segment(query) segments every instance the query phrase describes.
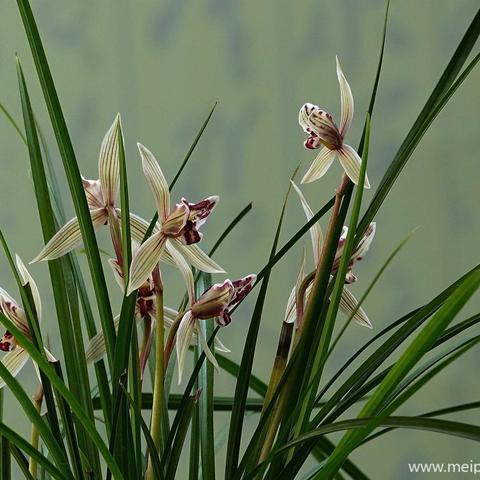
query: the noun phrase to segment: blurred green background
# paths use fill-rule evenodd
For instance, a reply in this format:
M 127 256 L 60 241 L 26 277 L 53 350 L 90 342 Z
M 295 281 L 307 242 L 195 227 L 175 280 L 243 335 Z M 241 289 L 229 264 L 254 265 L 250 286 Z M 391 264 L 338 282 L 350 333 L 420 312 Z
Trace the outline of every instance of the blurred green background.
M 148 218 L 153 214 L 154 205 L 142 175 L 135 144 L 140 140 L 155 153 L 167 177 L 171 179 L 213 102 L 219 101 L 213 119 L 173 193 L 196 201 L 207 195 L 218 194 L 222 200 L 205 229 L 205 245 L 211 246 L 228 222 L 251 200 L 255 207 L 218 252 L 217 259 L 233 279 L 259 270 L 266 261 L 290 173 L 301 160 L 302 175 L 314 155 L 303 148 L 304 135 L 297 123 L 297 110 L 306 101 L 315 102 L 339 117 L 339 96 L 334 57 L 338 55 L 355 97 L 356 115 L 347 142 L 357 145 L 368 103 L 378 56 L 384 12 L 384 1 L 284 1 L 170 0 L 134 2 L 125 0 L 39 1 L 32 2 L 83 175 L 96 179 L 99 144 L 117 111 L 121 111 L 126 138 L 132 210 Z M 478 112 L 480 75 L 478 69 L 467 80 L 427 133 L 377 216 L 377 234 L 369 254 L 356 270 L 360 280 L 352 289 L 359 296 L 397 243 L 414 227 L 420 227 L 364 304 L 377 331 L 433 296 L 478 262 L 479 224 Z M 364 195 L 367 203 L 397 149 L 431 91 L 478 7 L 477 0 L 405 0 L 392 2 L 384 65 L 372 127 L 369 175 L 373 188 Z M 29 261 L 42 245 L 26 150 L 10 125 L 0 117 L 0 224 L 14 250 Z M 396 431 L 356 451 L 352 457 L 374 479 L 401 479 L 409 476 L 407 462 L 480 462 L 478 447 L 469 441 L 411 431 Z M 24 66 L 35 109 L 50 144 L 69 213 L 73 211 L 15 1 L 0 4 L 0 100 L 21 120 L 14 56 L 17 51 Z M 402 409 L 403 413 L 416 413 L 479 399 L 478 368 L 480 355 L 477 349 L 461 359 Z M 288 293 L 296 277 L 302 244 L 275 270 L 259 338 L 254 373 L 268 379 Z M 220 333 L 235 359 L 240 359 L 253 298 L 242 307 L 231 326 Z M 49 334 L 54 354 L 60 348 L 45 264 L 30 269 L 39 282 L 45 303 L 44 332 Z M 323 180 L 306 186 L 303 191 L 316 211 L 332 195 L 342 170 L 336 163 Z M 330 372 L 373 333 L 352 324 L 331 364 Z M 305 220 L 296 198 L 291 197 L 281 241 L 288 239 Z M 27 436 L 29 427 L 11 396 L 7 394 L 6 421 Z M 177 274 L 166 271 L 168 296 L 173 305 L 181 295 Z M 1 255 L 0 284 L 16 296 L 13 280 Z M 233 394 L 233 383 L 224 371 L 216 376 L 219 394 Z M 35 379 L 32 368 L 26 368 L 19 377 L 33 392 Z M 113 310 L 119 310 L 120 297 L 111 281 Z M 479 423 L 479 415 L 471 412 L 457 418 Z M 223 470 L 224 447 L 218 454 L 219 479 Z M 217 415 L 217 432 L 221 432 L 227 417 Z M 246 420 L 247 432 L 255 422 L 251 417 Z M 468 309 L 479 305 L 478 298 Z

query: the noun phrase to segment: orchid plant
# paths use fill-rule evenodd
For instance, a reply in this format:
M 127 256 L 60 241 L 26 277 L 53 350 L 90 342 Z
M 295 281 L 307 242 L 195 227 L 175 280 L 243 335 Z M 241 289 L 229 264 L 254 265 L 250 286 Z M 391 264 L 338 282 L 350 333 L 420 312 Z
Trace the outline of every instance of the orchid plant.
M 397 428 L 429 430 L 480 442 L 480 426 L 437 417 L 479 407 L 476 401 L 409 416 L 394 413 L 445 368 L 479 343 L 479 336 L 468 334 L 480 321 L 478 314 L 450 325 L 480 285 L 480 268 L 475 267 L 429 301 L 396 319 L 377 318 L 370 295 L 386 268 L 407 241 L 400 242 L 373 277 L 363 272 L 358 282 L 359 262 L 368 256 L 380 263 L 375 217 L 424 133 L 474 67 L 480 55 L 466 63 L 480 33 L 480 13 L 476 15 L 446 69 L 382 179 L 377 183 L 375 159 L 369 160 L 370 131 L 383 61 L 386 22 L 372 94 L 357 150 L 345 142 L 355 114 L 353 95 L 337 57 L 336 72 L 340 88 L 340 122 L 320 106 L 305 102 L 297 120 L 308 137 L 303 146 L 318 153 L 301 181 L 302 185 L 321 179 L 337 156 L 344 171 L 332 199 L 317 205 L 326 188 L 298 185 L 294 175 L 285 185 L 287 192 L 268 260 L 256 273 L 225 271 L 214 259 L 216 248 L 238 229 L 251 204 L 226 226 L 218 241 L 209 234 L 206 222 L 219 222 L 213 212 L 220 198 L 214 194 L 194 203 L 173 191 L 176 179 L 183 172 L 214 111 L 207 117 L 172 183 L 168 184 L 162 170 L 167 162 L 138 142 L 141 166 L 156 212 L 150 220 L 131 212 L 127 163 L 140 170 L 139 162 L 126 156 L 122 121 L 118 114 L 100 144 L 97 181 L 82 177 L 29 0 L 17 1 L 43 92 L 77 216 L 66 220 L 51 157 L 43 146 L 20 61 L 17 67 L 24 133 L 4 107 L 0 106 L 27 146 L 43 239 L 32 268 L 48 268 L 56 314 L 48 310 L 49 328 L 60 333 L 47 338 L 38 286 L 17 254 L 15 261 L 1 229 L 0 241 L 20 294 L 15 298 L 0 287 L 0 320 L 6 331 L 0 339 L 0 480 L 15 478 L 72 480 L 101 479 L 128 480 L 218 479 L 221 454 L 225 480 L 368 478 L 368 473 L 351 458 L 354 451 Z M 285 315 L 273 323 L 280 333 L 269 379 L 256 377 L 257 352 L 270 353 L 259 341 L 271 314 L 264 307 L 269 302 L 286 307 Z M 298 275 L 283 274 L 282 286 L 294 285 L 290 292 L 273 291 L 269 280 L 277 274 L 276 267 L 309 234 L 313 261 L 310 271 L 304 249 Z M 299 200 L 307 221 L 279 248 L 279 240 L 291 191 Z M 31 425 L 31 439 L 23 438 L 16 419 L 11 420 L 1 400 L 11 394 Z M 96 230 L 108 226 L 111 257 L 102 260 Z M 30 358 L 37 373 L 34 398 L 21 372 Z M 360 217 L 369 183 L 367 164 L 376 190 Z M 220 376 L 232 380 L 223 396 L 218 396 L 215 383 Z M 236 338 L 226 341 L 233 353 L 218 338 L 219 331 L 228 338 L 231 323 L 237 325 Z M 345 334 L 356 340 L 354 351 L 337 348 Z M 120 300 L 111 292 L 106 277 L 113 275 L 121 290 Z M 174 305 L 179 289 L 174 280 L 180 273 L 182 301 Z M 83 271 L 77 255 L 86 255 L 88 275 Z M 352 283 L 364 291 L 358 298 L 349 290 Z M 364 342 L 350 320 L 363 327 Z M 341 310 L 349 319 L 339 328 Z M 243 426 L 249 413 L 249 429 Z

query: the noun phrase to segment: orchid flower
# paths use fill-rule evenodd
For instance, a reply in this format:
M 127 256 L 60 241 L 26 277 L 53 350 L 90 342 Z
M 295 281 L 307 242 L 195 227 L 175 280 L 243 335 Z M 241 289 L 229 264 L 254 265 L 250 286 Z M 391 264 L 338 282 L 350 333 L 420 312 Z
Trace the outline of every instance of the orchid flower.
M 0 340 L 0 351 L 9 352 L 2 356 L 1 362 L 15 378 L 27 362 L 29 358 L 28 352 L 17 341 L 13 335 L 7 330 Z M 32 335 L 26 315 L 22 307 L 4 290 L 0 287 L 0 311 L 31 341 Z M 17 254 L 16 261 L 23 286 L 29 285 L 38 319 L 40 323 L 42 316 L 42 307 L 39 292 L 36 284 L 18 255 Z M 51 363 L 57 361 L 47 349 L 45 350 L 47 358 Z M 5 386 L 4 380 L 0 378 L 0 389 Z M 38 376 L 40 380 L 39 368 L 34 364 Z
M 138 290 L 134 313 L 134 317 L 137 324 L 144 320 L 148 319 L 155 323 L 157 313 L 153 279 L 149 276 L 142 286 Z M 106 352 L 105 339 L 102 331 L 90 339 L 86 349 L 86 357 L 88 362 L 96 362 L 102 359 Z M 109 264 L 111 267 L 118 285 L 124 291 L 124 282 L 122 272 L 122 268 L 116 259 L 109 259 Z M 164 320 L 166 328 L 170 328 L 179 314 L 177 310 L 164 306 Z M 154 328 L 151 328 L 144 354 L 140 359 L 140 371 L 143 373 L 149 353 L 151 349 Z M 215 338 L 215 349 L 220 352 L 228 353 L 231 351 L 217 338 Z M 114 318 L 115 330 L 118 330 L 120 317 L 119 315 Z M 196 333 L 192 338 L 192 344 L 196 344 Z M 133 244 L 134 251 L 138 248 L 138 244 Z M 182 266 L 189 269 L 188 264 Z
M 202 238 L 202 234 L 198 229 L 203 225 L 218 202 L 218 196 L 211 196 L 198 203 L 189 203 L 184 197 L 172 210 L 170 204 L 170 194 L 168 185 L 160 167 L 153 154 L 141 144 L 137 144 L 141 155 L 143 171 L 154 197 L 159 219 L 153 234 L 139 248 L 132 260 L 129 285 L 127 290 L 128 294 L 138 288 L 145 282 L 160 260 L 165 250 L 178 266 L 178 258 L 184 259 L 200 270 L 211 273 L 226 273 L 196 245 Z
M 215 284 L 204 292 L 196 302 L 191 291 L 191 307 L 184 315 L 181 321 L 177 332 L 176 339 L 179 384 L 181 383 L 186 354 L 191 342 L 192 337 L 196 331 L 201 343 L 204 351 L 207 357 L 217 370 L 219 369 L 217 361 L 208 346 L 207 340 L 198 324 L 198 320 L 204 320 L 214 318 L 218 326 L 227 326 L 231 321 L 230 311 L 233 307 L 241 302 L 248 294 L 251 290 L 256 279 L 256 275 L 252 274 L 236 281 L 226 280 L 222 283 Z
M 369 248 L 375 234 L 376 227 L 376 223 L 371 223 L 357 246 L 352 253 L 348 266 L 345 283 L 352 283 L 356 282 L 357 278 L 353 273 L 352 269 L 355 264 L 362 259 Z M 372 324 L 362 307 L 358 307 L 358 302 L 354 296 L 348 289 L 344 287 L 340 301 L 340 308 L 345 314 L 349 316 L 354 313 L 353 319 L 360 325 L 365 327 L 372 328 Z M 300 271 L 296 284 L 293 288 L 288 299 L 284 322 L 291 323 L 295 321 L 297 312 L 296 303 L 296 295 L 299 288 L 305 277 L 304 269 L 305 263 L 305 255 L 304 253 Z M 310 229 L 310 233 L 313 250 L 313 255 L 315 266 L 317 266 L 320 258 L 323 241 L 323 235 L 318 221 Z M 344 226 L 337 248 L 331 274 L 333 276 L 338 270 L 346 238 L 348 232 L 348 228 Z M 296 184 L 292 181 L 292 185 L 299 196 L 303 208 L 308 221 L 314 216 L 313 212 L 302 193 Z M 312 284 L 310 284 L 306 290 L 305 295 L 305 301 L 309 298 L 311 292 Z
M 325 111 L 315 104 L 307 103 L 302 106 L 299 112 L 299 124 L 309 136 L 304 143 L 306 149 L 321 149 L 303 178 L 301 183 L 309 183 L 322 177 L 330 167 L 333 161 L 337 155 L 346 174 L 354 184 L 358 184 L 360 175 L 361 159 L 353 147 L 344 143 L 344 139 L 353 119 L 354 107 L 353 96 L 349 85 L 342 71 L 338 58 L 336 58 L 336 65 L 337 75 L 340 87 L 341 105 L 341 119 L 338 127 L 331 114 Z M 364 188 L 370 188 L 368 178 L 365 174 Z

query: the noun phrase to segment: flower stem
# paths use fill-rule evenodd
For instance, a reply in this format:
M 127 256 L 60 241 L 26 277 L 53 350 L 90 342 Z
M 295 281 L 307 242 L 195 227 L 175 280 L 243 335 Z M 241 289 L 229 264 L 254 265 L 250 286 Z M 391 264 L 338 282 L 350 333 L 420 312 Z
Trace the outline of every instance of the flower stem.
M 38 413 L 41 414 L 41 408 L 43 401 L 43 387 L 40 382 L 33 398 L 33 402 Z M 31 444 L 34 449 L 38 451 L 39 441 L 39 432 L 35 424 L 32 424 L 31 435 Z M 29 460 L 29 471 L 33 478 L 37 478 L 37 461 L 31 457 Z
M 157 266 L 153 273 L 153 280 L 156 297 L 156 311 L 155 334 L 155 374 L 153 390 L 153 398 L 150 430 L 153 441 L 158 451 L 162 450 L 161 446 L 162 434 L 161 430 L 162 426 L 162 417 L 165 406 L 164 395 L 164 318 L 163 313 L 164 309 L 163 302 L 163 287 L 158 266 Z M 154 480 L 154 474 L 151 462 L 149 460 L 146 476 L 146 480 Z

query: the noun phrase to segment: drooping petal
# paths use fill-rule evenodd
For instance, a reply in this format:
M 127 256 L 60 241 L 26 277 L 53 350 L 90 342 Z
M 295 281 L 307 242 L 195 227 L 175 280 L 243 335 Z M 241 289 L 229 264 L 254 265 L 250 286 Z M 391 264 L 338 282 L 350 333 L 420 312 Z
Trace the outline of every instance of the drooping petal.
M 336 151 L 332 150 L 325 146 L 324 146 L 317 155 L 312 163 L 310 167 L 300 182 L 303 184 L 312 182 L 322 177 L 327 171 L 330 167 L 336 155 Z
M 160 260 L 163 251 L 165 247 L 166 237 L 161 232 L 157 232 L 141 245 L 134 256 L 130 268 L 130 274 L 129 285 L 127 291 L 128 296 L 133 291 L 141 286 L 148 278 Z
M 85 352 L 87 362 L 96 362 L 102 359 L 106 352 L 105 338 L 102 330 L 94 336 L 90 339 L 87 345 Z M 114 325 L 115 331 L 118 331 L 120 317 L 118 314 L 114 319 Z
M 341 164 L 346 174 L 354 184 L 358 185 L 362 160 L 361 159 L 356 151 L 350 145 L 343 144 L 341 148 L 336 151 L 338 155 Z M 367 175 L 365 175 L 364 188 L 370 189 L 370 184 Z
M 116 118 L 103 139 L 100 150 L 99 159 L 99 177 L 105 206 L 114 206 L 116 202 L 119 186 L 119 154 L 118 150 L 119 140 L 119 127 L 121 128 L 120 114 L 117 114 Z
M 230 353 L 231 351 L 222 343 L 220 339 L 216 336 L 214 340 L 214 344 L 215 348 L 216 351 L 224 353 Z
M 320 224 L 317 222 L 309 229 L 312 243 L 313 253 L 315 265 L 319 262 L 321 250 L 323 243 L 323 236 Z M 312 219 L 314 215 L 312 210 L 301 191 L 295 183 L 291 181 L 292 185 L 297 193 L 299 197 L 307 219 L 308 221 Z
M 180 385 L 182 378 L 186 354 L 189 348 L 191 342 L 191 338 L 195 328 L 195 319 L 190 310 L 186 312 L 186 313 L 180 322 L 176 336 L 176 348 L 177 352 L 178 372 L 178 382 Z
M 29 358 L 28 352 L 24 349 L 18 346 L 15 349 L 7 353 L 3 356 L 1 360 L 2 364 L 6 367 L 13 377 L 16 377 L 28 360 Z M 4 378 L 0 378 L 0 389 L 6 385 L 3 379 Z
M 202 271 L 209 273 L 226 273 L 224 269 L 222 268 L 195 244 L 189 245 L 184 245 L 177 239 L 172 239 L 172 243 L 177 250 L 183 255 L 187 262 L 196 268 Z
M 164 320 L 167 327 L 170 327 L 173 323 L 179 314 L 177 310 L 164 306 Z
M 175 262 L 176 266 L 180 272 L 186 284 L 189 301 L 189 304 L 192 305 L 195 299 L 194 280 L 191 268 L 185 260 L 183 256 L 172 246 L 172 242 L 169 240 L 167 240 L 166 247 Z
M 339 128 L 340 134 L 344 137 L 350 126 L 352 122 L 354 111 L 354 102 L 352 93 L 349 85 L 344 75 L 339 62 L 338 57 L 336 57 L 336 66 L 338 81 L 339 81 L 341 100 L 341 116 Z
M 219 366 L 217 361 L 213 353 L 210 349 L 208 345 L 208 343 L 203 332 L 198 326 L 196 329 L 198 337 L 202 346 L 203 351 L 204 351 L 207 358 L 212 364 L 217 371 L 218 373 L 219 371 Z
M 16 254 L 16 262 L 19 273 L 22 280 L 22 285 L 25 286 L 28 284 L 30 288 L 36 312 L 39 323 L 42 318 L 42 305 L 40 296 L 38 288 L 33 278 L 28 271 L 26 267 L 20 257 Z
M 54 235 L 37 256 L 29 263 L 35 263 L 41 261 L 52 260 L 60 257 L 70 252 L 80 245 L 82 241 L 82 237 L 79 224 L 77 217 L 75 217 L 68 222 Z M 104 209 L 90 210 L 90 212 L 94 228 L 97 228 L 108 221 L 108 216 Z
M 353 320 L 360 325 L 369 328 L 373 328 L 373 327 L 368 317 L 362 307 L 358 305 L 358 301 L 354 296 L 348 289 L 344 288 L 341 296 L 340 303 L 340 309 L 349 317 L 354 313 Z
M 146 147 L 139 143 L 137 144 L 142 160 L 143 171 L 154 197 L 160 220 L 162 223 L 170 213 L 170 196 L 168 184 L 158 163 L 154 156 Z

